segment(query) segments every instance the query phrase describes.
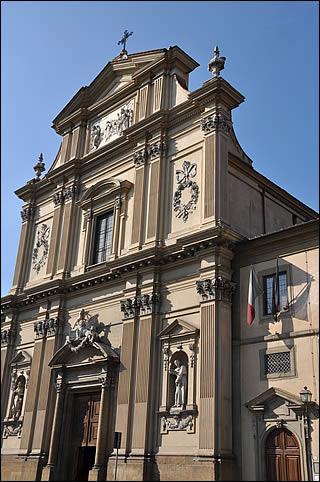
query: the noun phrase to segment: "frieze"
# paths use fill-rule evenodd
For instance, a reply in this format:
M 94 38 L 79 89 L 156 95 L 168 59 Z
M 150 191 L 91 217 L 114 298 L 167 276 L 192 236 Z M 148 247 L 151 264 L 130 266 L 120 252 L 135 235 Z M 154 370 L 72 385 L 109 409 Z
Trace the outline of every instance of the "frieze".
M 21 211 L 21 214 L 22 222 L 32 220 L 33 217 L 35 213 L 35 208 L 30 206 L 25 208 Z
M 63 193 L 61 190 L 60 192 L 58 192 L 54 193 L 52 199 L 55 206 L 57 206 L 63 203 L 64 198 Z
M 231 129 L 231 121 L 230 121 L 224 116 L 220 113 L 216 113 L 212 115 L 200 120 L 200 125 L 202 130 L 206 133 L 210 133 L 216 130 L 220 130 L 229 133 Z
M 133 159 L 136 166 L 137 167 L 141 166 L 141 165 L 145 164 L 145 163 L 147 159 L 147 153 L 146 149 L 143 149 L 133 154 Z
M 125 319 L 133 317 L 136 315 L 136 298 L 127 298 L 129 299 L 121 300 L 120 303 L 121 307 L 121 311 L 124 313 L 124 317 Z
M 161 419 L 161 433 L 166 433 L 169 431 L 179 431 L 183 430 L 193 434 L 194 430 L 194 422 L 193 415 L 185 415 L 182 414 L 167 418 L 165 415 Z
M 154 313 L 159 302 L 159 298 L 158 294 L 154 293 L 151 295 L 147 294 L 141 295 L 123 300 L 120 300 L 121 310 L 124 314 L 125 319 L 134 317 L 135 316 L 142 316 L 147 314 Z
M 196 287 L 197 291 L 200 295 L 201 301 L 216 300 L 224 300 L 231 301 L 231 298 L 234 293 L 236 288 L 236 284 L 228 280 L 221 277 L 217 277 L 217 278 L 201 280 L 196 282 Z
M 22 421 L 17 422 L 13 421 L 11 422 L 7 422 L 3 423 L 3 433 L 2 437 L 4 438 L 8 438 L 8 436 L 20 436 L 22 431 Z
M 199 188 L 196 182 L 195 182 L 190 179 L 196 176 L 197 172 L 197 165 L 188 161 L 184 161 L 182 165 L 182 170 L 176 170 L 176 178 L 178 185 L 177 189 L 174 194 L 173 205 L 174 210 L 177 218 L 182 218 L 185 223 L 188 219 L 189 215 L 193 210 L 195 210 L 199 195 Z M 189 188 L 191 196 L 190 200 L 186 205 L 181 202 L 182 195 L 182 191 L 187 188 Z
M 46 224 L 42 224 L 40 229 L 38 229 L 37 234 L 37 239 L 36 246 L 33 251 L 32 258 L 33 269 L 39 273 L 41 267 L 45 265 L 48 256 L 49 248 L 48 237 L 49 239 L 50 228 Z M 41 247 L 42 249 L 42 255 L 41 252 Z
M 34 321 L 34 326 L 35 338 L 38 339 L 48 336 L 55 335 L 58 333 L 59 325 L 59 318 L 51 318 L 43 321 L 35 322 Z
M 136 300 L 136 304 L 138 311 L 139 314 L 142 315 L 149 314 L 153 312 L 154 310 L 154 306 L 158 301 L 158 297 L 155 293 L 151 295 L 146 294 L 139 296 L 137 296 Z
M 63 192 L 64 200 L 66 201 L 71 200 L 75 198 L 80 189 L 78 184 L 74 184 L 64 189 Z
M 124 131 L 132 125 L 133 119 L 135 101 L 132 99 L 122 106 L 93 124 L 92 125 L 90 131 L 90 142 L 89 151 L 95 150 L 123 135 Z
M 160 141 L 156 143 L 149 146 L 148 147 L 147 151 L 151 158 L 152 159 L 153 159 L 160 156 L 165 153 L 166 148 L 166 144 L 164 141 Z
M 4 346 L 13 344 L 15 336 L 15 334 L 13 330 L 11 329 L 7 329 L 9 330 L 5 330 L 1 331 L 1 346 Z

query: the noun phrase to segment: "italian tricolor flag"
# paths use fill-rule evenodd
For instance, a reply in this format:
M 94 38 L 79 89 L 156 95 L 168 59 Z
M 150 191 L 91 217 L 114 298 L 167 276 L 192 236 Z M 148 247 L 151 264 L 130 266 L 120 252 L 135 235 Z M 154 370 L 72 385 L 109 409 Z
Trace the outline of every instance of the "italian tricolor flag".
M 251 264 L 249 281 L 248 300 L 247 322 L 249 326 L 250 325 L 252 324 L 255 318 L 255 299 L 264 291 L 262 291 L 257 283 L 254 272 L 253 266 Z

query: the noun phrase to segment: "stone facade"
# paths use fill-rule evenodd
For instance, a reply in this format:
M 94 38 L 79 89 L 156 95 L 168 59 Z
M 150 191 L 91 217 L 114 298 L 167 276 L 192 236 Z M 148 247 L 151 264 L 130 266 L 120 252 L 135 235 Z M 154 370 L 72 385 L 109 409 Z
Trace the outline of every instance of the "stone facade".
M 251 161 L 239 145 L 232 126 L 232 112 L 245 98 L 219 75 L 225 62 L 217 47 L 209 67 L 213 77 L 192 93 L 188 89 L 188 74 L 199 65 L 177 46 L 140 53 L 121 55 L 112 60 L 89 86 L 80 90 L 52 122 L 56 132 L 62 136 L 61 146 L 50 169 L 15 192 L 24 201 L 20 242 L 12 288 L 2 302 L 1 348 L 2 352 L 2 476 L 4 480 L 113 480 L 116 459 L 114 433 L 122 433 L 117 462 L 117 480 L 266 480 L 268 464 L 265 447 L 272 431 L 286 429 L 297 441 L 297 466 L 302 480 L 317 476 L 318 446 L 318 252 L 317 213 L 254 170 Z M 256 321 L 249 327 L 246 322 L 250 265 L 254 265 L 260 285 L 275 272 L 276 257 L 285 276 L 288 305 L 276 318 L 264 313 L 263 295 L 256 300 Z M 305 385 L 313 393 L 307 416 L 298 394 Z M 265 372 L 266 362 L 284 356 L 285 370 Z

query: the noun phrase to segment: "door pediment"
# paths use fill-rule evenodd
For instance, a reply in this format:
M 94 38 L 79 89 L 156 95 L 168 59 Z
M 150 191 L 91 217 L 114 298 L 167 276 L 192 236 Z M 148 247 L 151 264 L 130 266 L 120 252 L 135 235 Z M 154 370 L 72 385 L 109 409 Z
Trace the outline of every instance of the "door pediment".
M 69 341 L 69 340 L 55 353 L 48 365 L 52 368 L 63 366 L 69 367 L 77 365 L 83 365 L 94 364 L 100 362 L 112 361 L 119 362 L 119 355 L 112 347 L 98 341 L 90 341 L 86 339 Z

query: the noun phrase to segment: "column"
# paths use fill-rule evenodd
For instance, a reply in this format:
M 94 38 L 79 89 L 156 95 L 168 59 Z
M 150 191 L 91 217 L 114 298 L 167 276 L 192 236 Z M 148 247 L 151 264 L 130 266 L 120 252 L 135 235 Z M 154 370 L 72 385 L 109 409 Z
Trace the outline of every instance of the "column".
M 101 393 L 99 419 L 96 449 L 94 466 L 89 473 L 88 481 L 100 481 L 105 480 L 106 472 L 106 463 L 108 442 L 110 446 L 111 439 L 108 440 L 108 436 L 112 431 L 112 401 L 114 389 L 115 388 L 116 376 L 114 367 L 109 367 L 107 371 L 102 373 L 99 379 L 102 385 Z

